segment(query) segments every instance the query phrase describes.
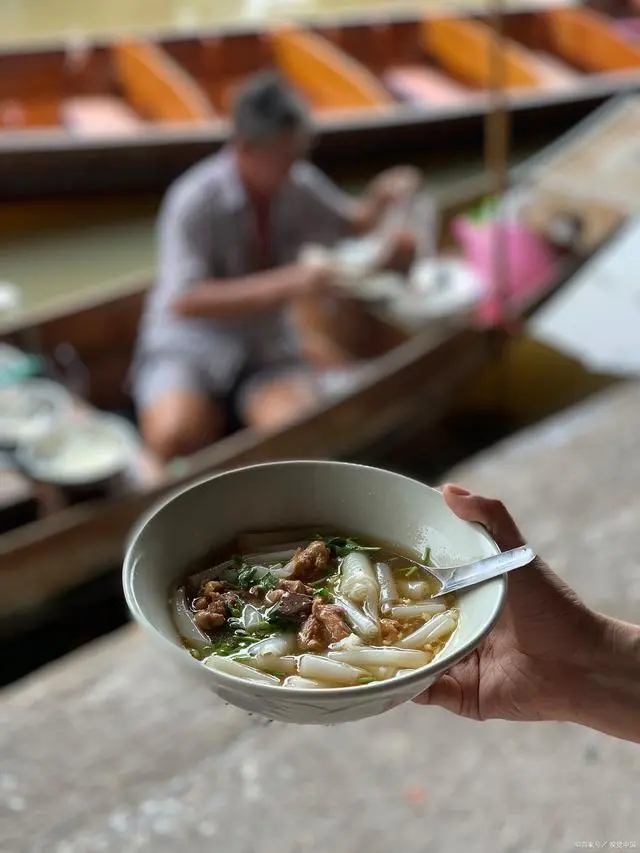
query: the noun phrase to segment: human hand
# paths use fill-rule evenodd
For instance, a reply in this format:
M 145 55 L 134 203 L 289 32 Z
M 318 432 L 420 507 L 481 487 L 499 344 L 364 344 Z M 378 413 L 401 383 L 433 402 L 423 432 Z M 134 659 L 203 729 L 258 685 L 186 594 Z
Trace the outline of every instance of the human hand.
M 496 626 L 480 646 L 467 658 L 455 665 L 427 691 L 414 700 L 421 704 L 439 705 L 455 713 L 479 720 L 494 718 L 513 720 L 562 720 L 583 721 L 582 705 L 586 688 L 604 637 L 606 620 L 586 608 L 573 591 L 540 559 L 536 559 L 531 565 L 510 574 L 506 606 Z M 514 521 L 502 503 L 474 495 L 457 486 L 447 484 L 442 491 L 450 510 L 464 520 L 478 522 L 485 527 L 502 550 L 516 548 L 525 542 Z
M 325 293 L 333 289 L 336 279 L 336 272 L 328 256 L 323 253 L 308 253 L 298 265 L 293 268 L 291 279 L 291 295 L 298 296 L 316 295 L 320 293 Z
M 374 179 L 370 186 L 370 191 L 377 201 L 383 205 L 400 204 L 407 201 L 416 194 L 422 182 L 422 174 L 420 170 L 411 166 L 397 166 L 383 172 Z

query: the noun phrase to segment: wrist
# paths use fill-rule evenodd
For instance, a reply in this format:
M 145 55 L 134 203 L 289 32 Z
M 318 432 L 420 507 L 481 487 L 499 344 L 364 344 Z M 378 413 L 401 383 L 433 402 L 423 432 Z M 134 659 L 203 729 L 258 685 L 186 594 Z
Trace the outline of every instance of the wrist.
M 598 642 L 591 655 L 580 668 L 570 693 L 571 697 L 565 719 L 624 739 L 640 742 L 640 627 L 599 615 L 594 615 L 598 628 Z

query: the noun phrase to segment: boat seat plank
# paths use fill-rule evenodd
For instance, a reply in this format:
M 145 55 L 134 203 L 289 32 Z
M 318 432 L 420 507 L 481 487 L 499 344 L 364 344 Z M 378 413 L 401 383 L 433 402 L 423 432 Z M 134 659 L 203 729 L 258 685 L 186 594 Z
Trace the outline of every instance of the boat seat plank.
M 486 88 L 491 84 L 492 76 L 491 49 L 493 34 L 489 26 L 480 21 L 451 18 L 426 19 L 422 21 L 421 42 L 427 54 L 435 59 L 444 70 L 450 73 L 457 79 L 476 88 Z M 535 87 L 541 84 L 540 76 L 530 58 L 527 50 L 512 42 L 507 42 L 505 64 L 506 87 L 511 88 Z
M 106 96 L 79 96 L 63 100 L 61 108 L 61 118 L 63 126 L 72 134 L 85 137 L 112 135 L 135 135 L 144 123 L 132 108 L 118 98 Z
M 640 47 L 629 42 L 616 31 L 611 20 L 591 10 L 575 8 L 559 8 L 544 11 L 541 16 L 548 30 L 549 38 L 557 53 L 585 72 L 593 73 L 640 68 Z
M 436 69 L 418 65 L 399 65 L 391 67 L 383 74 L 382 79 L 387 88 L 399 101 L 421 106 L 447 106 L 467 103 L 472 95 L 465 87 L 447 77 Z
M 206 122 L 214 118 L 214 112 L 207 98 L 195 80 L 156 45 L 141 41 L 127 40 L 112 45 L 113 59 L 122 87 L 129 101 L 139 114 L 148 120 L 167 123 L 179 123 Z
M 368 70 L 357 61 L 317 34 L 290 27 L 282 27 L 269 32 L 269 38 L 277 65 L 295 86 L 305 93 L 316 109 L 338 109 L 384 107 L 394 104 L 393 98 Z

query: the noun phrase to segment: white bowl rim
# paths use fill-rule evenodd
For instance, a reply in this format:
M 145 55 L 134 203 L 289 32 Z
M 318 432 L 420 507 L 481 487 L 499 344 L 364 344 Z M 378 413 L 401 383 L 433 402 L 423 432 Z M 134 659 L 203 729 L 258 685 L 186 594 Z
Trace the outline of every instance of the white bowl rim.
M 181 495 L 207 482 L 244 472 L 265 468 L 305 464 L 330 467 L 336 466 L 382 472 L 441 494 L 440 490 L 407 476 L 373 466 L 333 460 L 300 459 L 296 460 L 281 460 L 239 467 L 202 477 L 172 491 L 143 514 L 131 530 L 125 544 L 122 577 L 125 600 L 132 615 L 145 631 L 161 641 L 174 657 L 177 652 L 182 661 L 194 670 L 207 669 L 214 681 L 224 684 L 241 685 L 255 695 L 273 696 L 274 692 L 315 697 L 321 699 L 356 694 L 361 695 L 362 691 L 388 691 L 394 683 L 409 684 L 413 681 L 421 682 L 428 673 L 437 674 L 449 668 L 472 652 L 494 627 L 500 616 L 506 599 L 507 581 L 505 576 L 500 576 L 484 583 L 500 589 L 496 600 L 481 630 L 477 632 L 453 654 L 446 658 L 446 647 L 429 663 L 413 672 L 396 678 L 377 681 L 364 685 L 324 688 L 284 688 L 280 685 L 262 684 L 210 669 L 191 655 L 186 648 L 176 645 L 148 619 L 135 595 L 132 578 L 135 568 L 132 546 L 149 523 L 170 503 Z M 499 553 L 500 549 L 484 527 L 474 522 L 463 522 L 473 527 Z
M 35 438 L 20 442 L 15 451 L 16 460 L 31 476 L 44 482 L 63 487 L 83 486 L 104 481 L 124 471 L 134 456 L 137 449 L 137 434 L 125 419 L 111 413 L 96 411 L 82 412 L 76 417 L 62 417 L 51 429 Z M 80 428 L 87 424 L 104 427 L 121 442 L 122 452 L 119 460 L 108 466 L 95 477 L 86 478 L 81 475 L 57 475 L 45 464 L 38 462 L 34 455 L 37 446 L 61 431 L 76 427 Z

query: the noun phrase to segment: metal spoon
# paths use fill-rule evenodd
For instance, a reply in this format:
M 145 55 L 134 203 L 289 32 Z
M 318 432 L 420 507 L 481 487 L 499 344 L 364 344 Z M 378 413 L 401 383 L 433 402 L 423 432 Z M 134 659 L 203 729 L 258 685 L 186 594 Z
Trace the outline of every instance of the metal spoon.
M 536 556 L 532 549 L 526 545 L 461 566 L 448 568 L 438 568 L 416 563 L 440 582 L 442 588 L 432 597 L 436 597 L 477 584 L 530 564 Z

